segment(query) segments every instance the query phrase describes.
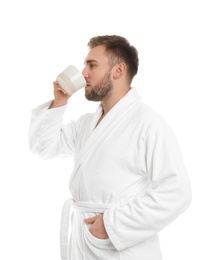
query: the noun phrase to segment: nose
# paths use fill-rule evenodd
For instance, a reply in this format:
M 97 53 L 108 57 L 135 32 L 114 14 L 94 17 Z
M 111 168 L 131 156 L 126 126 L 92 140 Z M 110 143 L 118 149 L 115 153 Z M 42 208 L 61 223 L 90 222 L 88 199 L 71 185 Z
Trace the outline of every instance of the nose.
M 82 75 L 85 77 L 83 78 L 88 78 L 88 72 L 86 68 L 87 67 L 85 67 L 82 72 Z

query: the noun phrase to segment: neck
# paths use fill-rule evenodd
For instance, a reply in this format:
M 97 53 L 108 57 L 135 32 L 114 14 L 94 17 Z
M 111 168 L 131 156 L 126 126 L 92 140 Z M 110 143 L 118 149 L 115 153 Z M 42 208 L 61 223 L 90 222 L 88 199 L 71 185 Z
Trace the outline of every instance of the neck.
M 116 90 L 113 90 L 106 98 L 101 101 L 103 109 L 103 116 L 105 116 L 116 103 L 122 98 L 126 95 L 131 88 L 132 87 L 128 86 L 124 88 L 116 88 Z

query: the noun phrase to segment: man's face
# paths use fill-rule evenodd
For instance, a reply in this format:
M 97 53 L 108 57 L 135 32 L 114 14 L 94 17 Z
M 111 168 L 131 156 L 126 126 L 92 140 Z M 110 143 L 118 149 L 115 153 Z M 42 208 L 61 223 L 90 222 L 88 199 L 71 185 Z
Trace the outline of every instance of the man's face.
M 88 100 L 95 101 L 101 101 L 105 98 L 109 96 L 113 88 L 113 86 L 111 78 L 111 72 L 112 68 L 109 65 L 109 59 L 105 52 L 105 47 L 103 46 L 99 46 L 92 48 L 88 54 L 85 60 L 85 67 L 82 73 L 85 78 L 87 85 L 86 83 L 85 92 L 85 96 Z

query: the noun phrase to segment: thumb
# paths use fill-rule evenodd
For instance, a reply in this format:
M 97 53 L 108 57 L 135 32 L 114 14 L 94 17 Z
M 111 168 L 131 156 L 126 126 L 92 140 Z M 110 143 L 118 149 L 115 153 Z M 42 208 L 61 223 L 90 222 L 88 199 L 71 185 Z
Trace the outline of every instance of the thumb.
M 96 221 L 96 216 L 90 218 L 84 219 L 84 222 L 90 224 L 94 223 L 95 219 Z

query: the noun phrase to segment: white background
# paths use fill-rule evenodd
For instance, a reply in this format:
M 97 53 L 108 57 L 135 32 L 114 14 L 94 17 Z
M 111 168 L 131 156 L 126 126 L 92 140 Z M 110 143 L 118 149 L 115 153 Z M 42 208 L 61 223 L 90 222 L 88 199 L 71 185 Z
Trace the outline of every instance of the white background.
M 181 1 L 137 1 L 59 0 L 21 0 L 1 1 L 0 8 L 1 43 L 0 52 L 1 96 L 0 102 L 1 122 L 0 147 L 1 151 L 0 178 L 0 259 L 15 259 L 30 260 L 59 259 L 59 234 L 60 216 L 63 203 L 70 195 L 68 188 L 68 181 L 73 168 L 72 159 L 62 159 L 43 161 L 29 151 L 28 138 L 30 115 L 32 108 L 53 98 L 53 82 L 58 74 L 71 63 L 82 70 L 84 60 L 87 54 L 87 43 L 91 37 L 106 34 L 118 34 L 124 36 L 139 50 L 140 62 L 139 72 L 133 83 L 143 98 L 144 102 L 151 106 L 163 116 L 175 132 L 179 142 L 192 185 L 193 193 L 193 201 L 191 207 L 174 222 L 159 233 L 164 260 L 219 259 L 218 244 L 218 203 L 219 195 L 218 186 L 219 178 L 218 153 L 219 145 L 218 102 L 219 70 L 219 15 L 218 1 L 187 0 Z M 77 119 L 82 114 L 96 110 L 97 103 L 88 102 L 84 97 L 84 90 L 81 90 L 71 98 L 65 117 L 66 122 L 73 118 Z

